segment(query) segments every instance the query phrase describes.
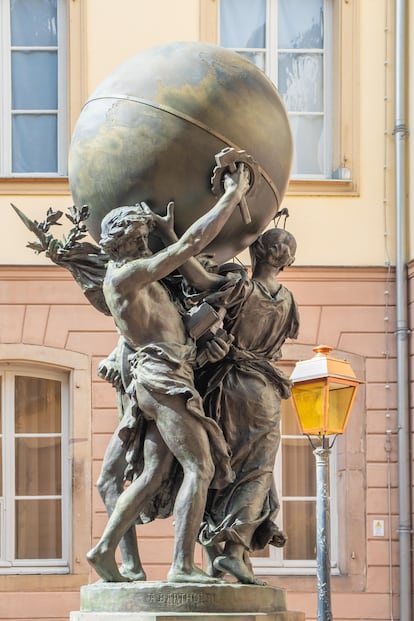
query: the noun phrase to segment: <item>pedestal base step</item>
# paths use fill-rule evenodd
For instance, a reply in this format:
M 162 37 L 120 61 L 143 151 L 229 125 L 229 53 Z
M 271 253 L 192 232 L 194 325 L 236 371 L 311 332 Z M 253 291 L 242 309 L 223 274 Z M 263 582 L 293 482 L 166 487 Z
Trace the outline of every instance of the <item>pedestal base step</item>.
M 225 613 L 183 613 L 179 614 L 173 613 L 143 613 L 137 612 L 133 613 L 107 612 L 71 612 L 70 617 L 70 621 L 305 621 L 305 614 L 301 612 L 283 611 L 272 613 L 237 613 L 233 614 Z
M 109 583 L 98 582 L 81 588 L 80 597 L 81 611 L 71 613 L 70 621 L 204 621 L 305 621 L 304 613 L 287 611 L 284 590 L 268 586 L 247 585 L 226 583 L 222 584 L 210 584 L 155 582 Z

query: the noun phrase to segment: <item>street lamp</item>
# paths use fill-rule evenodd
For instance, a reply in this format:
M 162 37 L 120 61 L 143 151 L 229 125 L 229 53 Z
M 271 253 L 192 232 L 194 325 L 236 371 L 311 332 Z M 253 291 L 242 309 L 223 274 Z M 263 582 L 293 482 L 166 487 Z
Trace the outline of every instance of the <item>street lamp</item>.
M 349 363 L 330 356 L 331 347 L 322 345 L 314 348 L 315 356 L 309 360 L 301 361 L 297 363 L 290 377 L 292 384 L 292 399 L 301 432 L 307 436 L 311 444 L 316 461 L 316 539 L 317 553 L 318 621 L 332 621 L 330 581 L 330 524 L 328 475 L 329 471 L 329 456 L 337 435 L 344 432 L 355 397 L 359 383 Z M 334 436 L 331 445 L 327 436 Z

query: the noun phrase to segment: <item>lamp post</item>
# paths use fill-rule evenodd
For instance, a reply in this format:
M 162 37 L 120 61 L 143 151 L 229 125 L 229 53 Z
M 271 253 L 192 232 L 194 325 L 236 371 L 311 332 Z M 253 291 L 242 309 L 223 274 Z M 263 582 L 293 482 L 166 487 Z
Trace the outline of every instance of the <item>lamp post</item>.
M 330 356 L 331 347 L 322 345 L 314 348 L 315 356 L 309 360 L 301 361 L 297 363 L 291 375 L 292 387 L 292 399 L 301 432 L 309 438 L 316 461 L 316 492 L 317 496 L 316 509 L 317 581 L 318 596 L 317 621 L 332 621 L 330 579 L 330 513 L 329 490 L 329 456 L 337 435 L 344 433 L 359 383 L 349 363 Z M 333 440 L 330 444 L 328 436 L 333 436 Z

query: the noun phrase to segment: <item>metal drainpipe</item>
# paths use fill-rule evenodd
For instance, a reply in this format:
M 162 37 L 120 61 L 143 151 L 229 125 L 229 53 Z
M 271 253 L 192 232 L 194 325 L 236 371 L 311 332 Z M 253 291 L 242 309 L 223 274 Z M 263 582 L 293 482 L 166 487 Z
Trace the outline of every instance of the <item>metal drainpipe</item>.
M 394 129 L 395 143 L 395 192 L 396 214 L 396 330 L 397 352 L 398 446 L 399 504 L 400 604 L 400 621 L 412 621 L 411 607 L 411 500 L 410 477 L 410 445 L 408 361 L 408 307 L 406 258 L 407 254 L 406 231 L 406 137 L 408 132 L 405 124 L 406 90 L 406 57 L 407 53 L 406 22 L 407 15 L 406 0 L 396 0 L 395 7 L 395 125 Z

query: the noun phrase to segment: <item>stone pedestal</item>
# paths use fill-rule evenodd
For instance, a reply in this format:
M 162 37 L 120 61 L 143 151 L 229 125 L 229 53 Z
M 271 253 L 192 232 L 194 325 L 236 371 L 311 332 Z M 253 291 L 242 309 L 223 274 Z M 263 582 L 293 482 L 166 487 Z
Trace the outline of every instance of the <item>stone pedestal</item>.
M 284 591 L 273 587 L 232 584 L 205 585 L 197 584 L 181 584 L 162 582 L 124 583 L 109 583 L 99 582 L 81 588 L 81 611 L 71 613 L 70 621 L 227 621 L 305 621 L 304 613 L 287 611 Z
M 71 612 L 70 621 L 305 621 L 305 613 L 284 611 L 272 614 L 260 613 L 243 613 L 231 614 L 225 613 L 221 614 L 217 613 L 184 613 L 180 614 L 170 613 L 117 613 L 91 612 L 87 613 L 83 612 Z

